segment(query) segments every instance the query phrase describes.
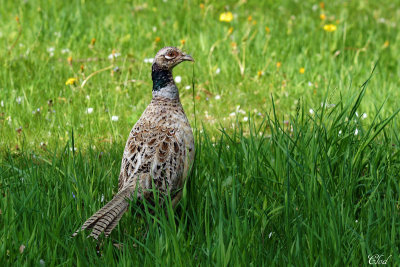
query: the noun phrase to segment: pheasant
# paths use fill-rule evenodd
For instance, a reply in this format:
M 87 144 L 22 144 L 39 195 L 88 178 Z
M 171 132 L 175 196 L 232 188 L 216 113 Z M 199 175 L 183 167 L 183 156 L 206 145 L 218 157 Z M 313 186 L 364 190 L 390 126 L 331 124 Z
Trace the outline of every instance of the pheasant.
M 195 150 L 193 133 L 180 101 L 178 89 L 173 78 L 172 69 L 183 61 L 194 61 L 192 57 L 173 47 L 165 47 L 158 51 L 152 64 L 153 96 L 150 103 L 134 126 L 129 135 L 124 151 L 120 171 L 118 192 L 113 199 L 88 219 L 72 236 L 76 236 L 81 230 L 92 229 L 90 236 L 96 239 L 103 233 L 107 238 L 128 208 L 129 200 L 135 198 L 152 201 L 153 195 L 153 188 L 163 195 L 170 194 L 173 207 L 177 204 L 181 197 L 182 193 L 181 189 L 189 173 L 190 168 L 194 161 Z

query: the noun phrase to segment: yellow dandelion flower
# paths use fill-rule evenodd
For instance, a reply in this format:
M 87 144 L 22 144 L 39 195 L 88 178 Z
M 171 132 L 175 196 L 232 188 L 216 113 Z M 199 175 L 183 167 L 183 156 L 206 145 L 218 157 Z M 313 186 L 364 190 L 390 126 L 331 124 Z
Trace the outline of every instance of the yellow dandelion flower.
M 277 62 L 276 65 L 277 68 L 280 68 L 282 64 L 280 63 L 282 62 Z
M 302 66 L 299 70 L 300 75 L 301 74 L 304 74 L 305 72 L 305 68 L 303 67 Z
M 260 77 L 264 74 L 263 73 L 260 69 L 257 73 L 257 76 Z
M 384 49 L 385 48 L 389 47 L 390 44 L 388 40 L 386 40 L 383 45 Z
M 265 28 L 265 29 L 267 33 L 270 33 L 270 29 L 267 25 Z
M 187 40 L 181 39 L 183 40 L 180 40 L 181 45 L 185 45 L 186 41 Z
M 199 5 L 201 9 L 204 9 L 205 7 L 204 3 L 200 3 L 200 5 Z
M 161 38 L 157 36 L 155 39 L 156 44 L 157 43 L 161 41 Z
M 251 20 L 252 22 L 252 16 L 250 16 L 252 15 L 248 16 L 247 20 L 250 22 Z
M 337 30 L 337 26 L 333 24 L 328 24 L 324 25 L 323 29 L 328 32 L 333 32 Z
M 228 35 L 232 34 L 234 28 L 232 27 L 231 26 L 228 30 Z
M 229 12 L 224 12 L 220 14 L 219 20 L 223 22 L 231 22 L 233 20 L 233 16 L 232 12 L 231 12 L 227 11 Z
M 65 85 L 72 85 L 76 83 L 77 82 L 77 78 L 69 78 L 65 83 Z
M 320 19 L 322 20 L 326 20 L 326 15 L 324 14 L 320 14 Z

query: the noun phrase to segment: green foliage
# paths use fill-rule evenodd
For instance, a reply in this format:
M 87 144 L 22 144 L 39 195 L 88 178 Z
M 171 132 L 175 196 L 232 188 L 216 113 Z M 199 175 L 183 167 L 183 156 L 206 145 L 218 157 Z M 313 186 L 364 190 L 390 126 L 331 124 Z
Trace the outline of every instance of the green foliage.
M 274 115 L 259 125 L 248 124 L 249 133 L 244 134 L 241 123 L 237 124 L 234 133 L 222 132 L 216 142 L 205 132 L 197 132 L 196 159 L 192 175 L 183 192 L 183 199 L 175 211 L 168 202 L 166 212 L 156 204 L 155 208 L 144 204 L 144 209 L 137 208 L 140 203 L 132 203 L 131 212 L 124 216 L 111 238 L 104 240 L 99 248 L 82 233 L 74 240 L 70 236 L 83 221 L 112 197 L 117 181 L 122 144 L 113 145 L 103 154 L 90 149 L 85 152 L 73 152 L 73 137 L 64 149 L 41 156 L 25 150 L 19 154 L 6 153 L 1 169 L 1 191 L 5 200 L 0 204 L 1 214 L 0 221 L 4 226 L 0 233 L 2 238 L 0 252 L 3 263 L 37 264 L 41 258 L 49 265 L 64 263 L 71 265 L 102 265 L 117 261 L 123 265 L 198 265 L 291 265 L 367 265 L 368 255 L 377 254 L 392 255 L 390 261 L 399 263 L 399 185 L 400 161 L 398 129 L 392 122 L 394 116 L 384 119 L 376 117 L 371 125 L 365 126 L 355 114 L 365 92 L 365 86 L 356 99 L 341 102 L 332 109 L 320 109 L 310 116 L 303 108 L 285 125 Z M 124 245 L 120 250 L 113 246 L 113 240 Z M 22 243 L 25 247 L 24 253 L 18 251 Z M 389 122 L 393 130 L 386 129 Z

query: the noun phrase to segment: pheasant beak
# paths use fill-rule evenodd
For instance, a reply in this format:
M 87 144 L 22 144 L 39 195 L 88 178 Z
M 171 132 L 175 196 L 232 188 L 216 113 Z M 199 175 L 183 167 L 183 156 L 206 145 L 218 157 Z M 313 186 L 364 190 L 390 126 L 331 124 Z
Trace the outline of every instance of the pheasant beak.
M 186 54 L 182 54 L 181 60 L 184 61 L 190 61 L 195 62 L 195 61 L 190 55 Z

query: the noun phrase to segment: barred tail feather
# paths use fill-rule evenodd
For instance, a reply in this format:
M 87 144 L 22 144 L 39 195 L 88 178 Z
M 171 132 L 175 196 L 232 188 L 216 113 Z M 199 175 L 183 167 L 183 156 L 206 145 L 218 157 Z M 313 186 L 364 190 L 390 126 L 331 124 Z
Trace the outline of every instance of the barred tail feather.
M 102 208 L 93 215 L 83 224 L 81 228 L 76 231 L 72 236 L 76 236 L 80 231 L 87 229 L 92 229 L 90 236 L 97 239 L 103 231 L 106 237 L 107 237 L 116 226 L 124 213 L 127 211 L 129 203 L 127 199 L 129 196 L 129 191 L 123 190 L 116 194 L 113 199 L 109 202 Z

